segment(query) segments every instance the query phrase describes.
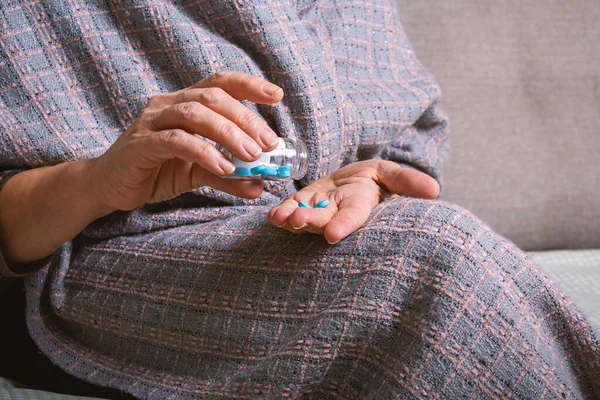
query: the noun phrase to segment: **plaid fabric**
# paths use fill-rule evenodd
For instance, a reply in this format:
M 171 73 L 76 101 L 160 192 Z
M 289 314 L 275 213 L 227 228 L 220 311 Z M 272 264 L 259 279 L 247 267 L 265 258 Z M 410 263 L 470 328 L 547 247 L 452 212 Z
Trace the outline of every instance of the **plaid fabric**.
M 443 202 L 402 198 L 385 201 L 376 208 L 363 228 L 333 247 L 316 235 L 293 235 L 265 223 L 268 208 L 296 189 L 294 184 L 275 183 L 256 201 L 243 200 L 204 188 L 166 202 L 110 215 L 95 222 L 60 250 L 40 272 L 27 278 L 28 324 L 36 343 L 58 366 L 83 379 L 124 390 L 140 398 L 372 398 L 591 398 L 600 396 L 600 345 L 589 324 L 523 253 L 463 209 Z M 282 105 L 253 107 L 282 134 L 304 140 L 310 151 L 309 171 L 301 186 L 349 162 L 378 157 L 413 166 L 437 177 L 447 153 L 447 122 L 437 107 L 438 88 L 416 59 L 398 21 L 393 2 L 364 1 L 297 2 L 261 1 L 86 2 L 3 2 L 0 17 L 0 90 L 1 168 L 6 173 L 101 154 L 134 118 L 151 94 L 183 88 L 220 69 L 233 69 L 262 75 L 283 87 L 287 95 Z

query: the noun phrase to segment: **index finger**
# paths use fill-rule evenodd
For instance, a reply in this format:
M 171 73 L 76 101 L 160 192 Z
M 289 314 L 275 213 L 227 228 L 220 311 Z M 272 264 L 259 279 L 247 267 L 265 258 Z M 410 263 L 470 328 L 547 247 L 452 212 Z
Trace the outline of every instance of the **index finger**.
M 218 87 L 224 90 L 232 97 L 238 100 L 247 100 L 261 104 L 272 104 L 280 101 L 283 97 L 284 92 L 280 87 L 257 76 L 235 71 L 220 71 L 194 84 L 193 88 L 199 88 Z

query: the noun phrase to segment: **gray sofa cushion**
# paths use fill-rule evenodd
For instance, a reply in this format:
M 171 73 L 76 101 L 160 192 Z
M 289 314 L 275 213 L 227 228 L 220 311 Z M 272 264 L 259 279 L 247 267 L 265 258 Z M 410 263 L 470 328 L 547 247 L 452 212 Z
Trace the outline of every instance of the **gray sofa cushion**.
M 600 102 L 600 0 L 549 0 L 542 3 L 522 0 L 477 2 L 469 0 L 425 0 L 419 1 L 399 0 L 399 13 L 421 61 L 438 79 L 442 88 L 444 108 L 449 112 L 452 129 L 451 159 L 445 171 L 446 183 L 443 198 L 466 207 L 521 247 L 529 250 L 600 247 Z
M 586 250 L 566 251 L 557 251 L 533 252 L 529 254 L 546 274 L 570 297 L 588 319 L 596 328 L 600 330 L 600 250 Z
M 90 397 L 74 396 L 61 394 L 38 390 L 34 390 L 20 387 L 21 386 L 15 384 L 6 378 L 0 377 L 0 399 L 15 400 L 101 400 L 103 399 Z

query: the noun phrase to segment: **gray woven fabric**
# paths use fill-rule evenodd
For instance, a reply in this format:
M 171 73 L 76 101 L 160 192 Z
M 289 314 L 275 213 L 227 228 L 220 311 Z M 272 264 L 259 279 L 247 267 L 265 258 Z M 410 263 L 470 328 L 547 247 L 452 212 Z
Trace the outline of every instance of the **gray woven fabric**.
M 463 209 L 444 202 L 402 198 L 385 201 L 376 208 L 365 226 L 333 247 L 316 235 L 294 235 L 266 224 L 266 212 L 297 187 L 291 184 L 266 184 L 267 192 L 256 201 L 243 200 L 204 188 L 163 203 L 112 214 L 97 221 L 60 249 L 40 272 L 27 278 L 27 319 L 31 334 L 43 352 L 63 369 L 86 380 L 126 391 L 140 398 L 316 398 L 591 398 L 600 396 L 600 345 L 588 322 L 520 250 Z M 151 94 L 183 88 L 217 70 L 227 68 L 263 75 L 284 88 L 287 97 L 279 106 L 254 108 L 282 134 L 304 140 L 310 151 L 309 173 L 299 187 L 341 166 L 360 159 L 382 157 L 426 171 L 437 177 L 447 153 L 447 121 L 437 107 L 438 87 L 418 62 L 398 22 L 394 3 L 341 1 L 284 3 L 272 0 L 146 3 L 4 2 L 0 19 L 0 80 L 1 167 L 6 175 L 19 170 L 101 154 L 129 124 Z

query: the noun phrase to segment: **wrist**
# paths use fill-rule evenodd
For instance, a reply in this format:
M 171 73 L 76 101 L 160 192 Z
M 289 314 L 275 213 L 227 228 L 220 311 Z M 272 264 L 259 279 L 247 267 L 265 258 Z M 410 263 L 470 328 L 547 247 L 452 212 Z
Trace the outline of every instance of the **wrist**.
M 81 196 L 78 203 L 82 206 L 82 211 L 87 215 L 90 222 L 94 220 L 109 214 L 117 210 L 109 205 L 105 200 L 105 196 L 102 195 L 101 177 L 98 173 L 97 162 L 97 158 L 92 158 L 69 163 L 69 173 L 71 176 L 69 181 L 75 182 L 79 189 L 77 192 Z
M 93 162 L 86 160 L 81 160 L 28 170 L 17 174 L 8 180 L 0 192 L 0 210 L 6 212 L 0 212 L 0 241 L 5 259 L 13 265 L 22 264 L 25 268 L 29 268 L 28 263 L 49 256 L 67 241 L 71 240 L 93 221 L 114 211 L 105 205 L 95 193 L 94 187 Z

